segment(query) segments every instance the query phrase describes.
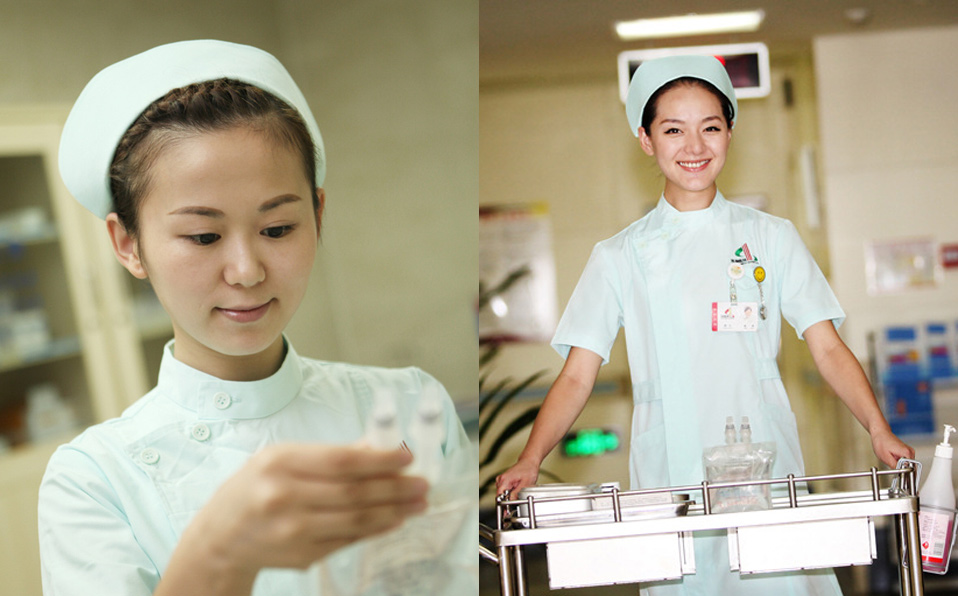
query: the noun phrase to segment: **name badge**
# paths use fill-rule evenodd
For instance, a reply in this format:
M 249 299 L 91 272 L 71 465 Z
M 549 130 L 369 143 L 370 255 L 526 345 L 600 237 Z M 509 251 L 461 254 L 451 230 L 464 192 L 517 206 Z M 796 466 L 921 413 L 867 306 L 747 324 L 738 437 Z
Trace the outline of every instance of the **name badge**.
M 712 332 L 753 332 L 757 330 L 759 316 L 757 302 L 712 302 L 711 309 Z

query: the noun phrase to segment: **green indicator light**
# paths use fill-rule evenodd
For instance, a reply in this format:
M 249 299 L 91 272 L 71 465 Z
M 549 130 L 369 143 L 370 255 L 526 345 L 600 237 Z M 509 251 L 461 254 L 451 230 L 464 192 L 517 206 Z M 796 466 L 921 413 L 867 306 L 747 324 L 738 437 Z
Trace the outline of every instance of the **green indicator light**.
M 568 434 L 563 440 L 563 452 L 568 457 L 581 457 L 596 456 L 615 451 L 619 448 L 621 442 L 617 432 L 607 429 L 584 429 Z

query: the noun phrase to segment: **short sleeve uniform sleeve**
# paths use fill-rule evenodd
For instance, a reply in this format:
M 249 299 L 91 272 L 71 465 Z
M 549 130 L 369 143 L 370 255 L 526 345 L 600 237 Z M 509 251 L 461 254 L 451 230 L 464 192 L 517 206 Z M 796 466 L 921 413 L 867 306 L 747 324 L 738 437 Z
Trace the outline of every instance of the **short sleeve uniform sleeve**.
M 159 573 L 154 563 L 140 547 L 118 496 L 98 465 L 86 454 L 70 446 L 63 446 L 50 459 L 39 493 L 39 539 L 41 552 L 43 596 L 61 596 L 85 594 L 121 594 L 125 596 L 150 595 L 159 581 Z
M 605 365 L 608 361 L 611 349 L 623 320 L 623 312 L 619 276 L 605 247 L 601 243 L 595 247 L 561 318 L 551 345 L 563 358 L 567 358 L 572 347 L 579 347 L 587 349 L 601 356 Z
M 822 272 L 800 237 L 792 222 L 785 221 L 777 241 L 776 250 L 776 258 L 779 262 L 780 270 L 784 272 L 779 281 L 782 313 L 789 324 L 793 326 L 800 338 L 809 327 L 816 323 L 830 319 L 837 328 L 845 321 L 845 314 Z

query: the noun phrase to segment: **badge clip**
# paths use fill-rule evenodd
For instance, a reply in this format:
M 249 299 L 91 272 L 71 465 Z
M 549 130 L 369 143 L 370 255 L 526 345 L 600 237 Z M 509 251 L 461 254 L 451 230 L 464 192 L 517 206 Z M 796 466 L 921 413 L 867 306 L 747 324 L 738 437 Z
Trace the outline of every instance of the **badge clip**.
M 728 275 L 730 279 L 729 286 L 729 294 L 730 302 L 734 304 L 737 302 L 737 290 L 735 285 L 735 281 L 742 278 L 744 275 L 744 269 L 740 263 L 731 263 L 728 268 Z
M 758 285 L 760 299 L 759 316 L 764 321 L 767 317 L 767 310 L 764 296 L 763 283 L 766 278 L 766 273 L 763 267 L 757 265 L 753 271 L 753 276 Z

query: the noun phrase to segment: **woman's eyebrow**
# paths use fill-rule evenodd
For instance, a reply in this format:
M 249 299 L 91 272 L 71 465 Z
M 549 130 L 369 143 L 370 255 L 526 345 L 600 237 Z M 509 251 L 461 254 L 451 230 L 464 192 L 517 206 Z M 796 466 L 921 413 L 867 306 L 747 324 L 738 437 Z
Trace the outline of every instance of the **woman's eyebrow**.
M 659 121 L 662 123 L 668 123 L 683 124 L 687 122 L 682 119 L 676 118 L 663 118 Z M 701 122 L 706 122 L 714 120 L 722 120 L 723 118 L 718 115 L 712 115 L 701 119 Z
M 187 206 L 169 212 L 169 215 L 196 215 L 214 218 L 220 218 L 224 217 L 224 213 L 220 210 L 211 207 L 197 206 Z M 269 211 L 285 204 L 296 202 L 302 199 L 295 195 L 283 195 L 264 202 L 257 210 L 262 213 Z
M 196 215 L 205 216 L 213 218 L 220 218 L 224 217 L 224 213 L 220 210 L 209 207 L 197 206 L 187 206 L 169 212 L 169 215 Z
M 301 200 L 300 196 L 292 195 L 282 195 L 264 203 L 259 207 L 258 211 L 262 213 L 278 207 L 285 204 L 296 202 Z

